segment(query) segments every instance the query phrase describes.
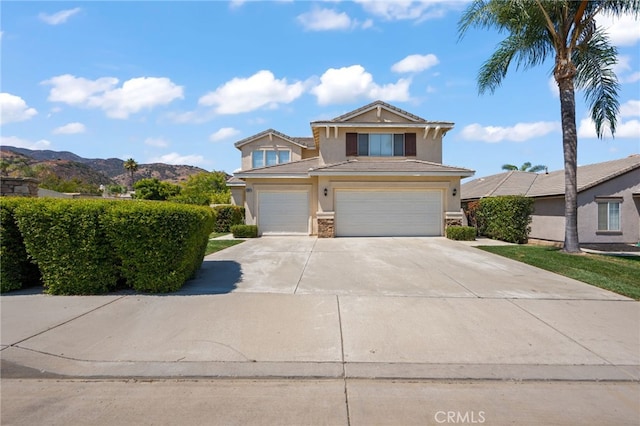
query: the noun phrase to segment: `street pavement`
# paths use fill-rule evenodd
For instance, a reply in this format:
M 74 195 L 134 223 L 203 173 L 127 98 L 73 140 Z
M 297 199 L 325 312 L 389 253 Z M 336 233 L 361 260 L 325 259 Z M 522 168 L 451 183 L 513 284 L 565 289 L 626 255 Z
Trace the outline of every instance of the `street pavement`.
M 1 424 L 326 424 L 333 425 L 418 424 L 640 424 L 640 302 L 442 238 L 349 238 L 325 240 L 308 237 L 266 237 L 242 243 L 207 257 L 198 276 L 174 294 L 148 295 L 126 292 L 101 296 L 49 296 L 30 289 L 1 296 Z

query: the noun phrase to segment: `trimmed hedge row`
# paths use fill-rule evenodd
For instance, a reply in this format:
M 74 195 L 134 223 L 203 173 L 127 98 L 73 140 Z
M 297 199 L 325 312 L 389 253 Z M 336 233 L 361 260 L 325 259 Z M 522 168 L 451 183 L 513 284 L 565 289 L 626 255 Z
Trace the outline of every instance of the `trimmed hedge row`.
M 244 224 L 245 218 L 245 210 L 243 206 L 229 205 L 219 205 L 214 207 L 214 211 L 216 212 L 216 219 L 214 231 L 219 233 L 226 232 L 231 232 L 231 227 L 235 225 L 240 225 Z
M 468 226 L 450 226 L 446 228 L 446 237 L 453 240 L 466 241 L 474 241 L 476 236 L 476 228 Z
M 479 234 L 487 236 L 491 238 L 514 243 L 522 244 L 528 242 L 528 235 L 530 231 L 531 216 L 534 210 L 534 199 L 522 196 L 500 196 L 498 197 L 490 197 L 479 200 L 475 213 Z
M 180 204 L 133 201 L 34 199 L 23 199 L 10 210 L 15 202 L 2 200 L 0 207 L 4 218 L 12 210 L 20 235 L 19 240 L 23 241 L 25 253 L 12 249 L 12 253 L 28 262 L 27 255 L 38 265 L 47 294 L 101 294 L 112 290 L 121 283 L 142 292 L 168 292 L 177 290 L 197 271 L 202 262 L 209 234 L 213 231 L 214 214 L 211 208 Z M 3 246 L 3 266 L 6 265 Z M 19 247 L 18 243 L 12 242 L 12 247 Z M 14 278 L 12 288 L 17 288 Z M 1 240 L 5 240 L 5 228 Z
M 15 219 L 15 208 L 29 199 L 21 197 L 0 197 L 0 292 L 5 292 L 40 283 L 41 279 L 39 269 L 28 257 L 24 244 L 23 239 Z
M 234 238 L 254 238 L 258 237 L 258 229 L 256 225 L 235 225 L 231 227 L 231 231 L 233 234 Z

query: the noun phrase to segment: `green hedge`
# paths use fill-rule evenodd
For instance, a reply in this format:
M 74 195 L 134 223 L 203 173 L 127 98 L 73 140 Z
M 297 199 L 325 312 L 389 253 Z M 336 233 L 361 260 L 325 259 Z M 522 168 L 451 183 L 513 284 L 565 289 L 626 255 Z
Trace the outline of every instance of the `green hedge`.
M 25 248 L 23 239 L 15 219 L 15 209 L 20 205 L 30 201 L 28 198 L 18 197 L 0 197 L 0 292 L 5 292 L 22 288 L 40 283 L 41 277 L 38 267 L 29 259 Z
M 142 292 L 169 292 L 178 290 L 188 279 L 194 276 L 202 263 L 209 235 L 213 229 L 214 215 L 210 208 L 183 204 L 144 202 L 121 203 L 103 218 L 102 222 L 108 238 L 121 262 L 121 275 L 130 287 Z
M 240 225 L 244 224 L 245 216 L 245 212 L 244 207 L 233 205 L 221 205 L 213 207 L 216 214 L 216 220 L 214 230 L 214 232 L 231 232 L 231 227 L 235 225 Z
M 202 263 L 209 235 L 213 231 L 214 213 L 209 207 L 142 201 L 32 199 L 12 205 L 13 202 L 2 201 L 0 212 L 2 216 L 2 267 L 3 291 L 14 288 L 25 279 L 16 265 L 27 258 L 26 252 L 38 266 L 47 293 L 54 294 L 100 294 L 113 290 L 120 282 L 141 292 L 167 292 L 177 290 L 196 273 Z M 9 216 L 13 210 L 17 227 L 13 226 Z M 21 237 L 26 250 L 19 253 Z
M 258 235 L 258 229 L 256 225 L 235 225 L 231 227 L 231 231 L 235 238 L 256 238 Z
M 118 278 L 117 259 L 101 225 L 100 218 L 105 214 L 110 203 L 102 200 L 72 200 L 36 199 L 28 203 L 20 204 L 15 210 L 16 219 L 23 238 L 27 252 L 38 265 L 47 292 L 51 294 L 99 294 L 107 292 L 115 288 Z
M 528 239 L 528 235 L 530 231 L 531 216 L 533 212 L 534 199 L 522 196 L 501 196 L 484 198 L 479 201 L 475 214 L 477 221 L 479 234 L 487 236 L 491 238 L 519 244 L 526 243 Z
M 446 228 L 446 237 L 453 240 L 468 241 L 474 241 L 476 236 L 476 228 L 468 226 L 450 226 Z

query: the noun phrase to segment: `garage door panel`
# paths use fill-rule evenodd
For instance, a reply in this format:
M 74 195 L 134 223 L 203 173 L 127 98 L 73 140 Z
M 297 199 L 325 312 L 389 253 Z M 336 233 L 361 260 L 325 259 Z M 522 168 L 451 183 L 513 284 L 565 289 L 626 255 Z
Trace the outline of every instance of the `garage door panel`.
M 430 236 L 441 235 L 442 211 L 441 191 L 342 191 L 338 190 L 336 194 L 336 236 Z
M 259 230 L 262 234 L 277 233 L 285 234 L 292 233 L 297 233 L 308 234 L 309 202 L 309 191 L 260 191 L 258 195 L 258 226 Z

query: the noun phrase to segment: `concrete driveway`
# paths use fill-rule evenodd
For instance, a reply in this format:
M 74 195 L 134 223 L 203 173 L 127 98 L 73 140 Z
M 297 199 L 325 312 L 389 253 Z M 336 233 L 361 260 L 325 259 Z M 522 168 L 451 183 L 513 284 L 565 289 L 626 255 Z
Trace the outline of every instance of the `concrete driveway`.
M 640 302 L 442 238 L 383 238 L 319 239 L 307 237 L 275 237 L 250 240 L 207 257 L 198 276 L 175 294 L 145 295 L 128 292 L 103 296 L 52 296 L 13 292 L 1 297 L 2 422 L 68 424 L 71 417 L 93 413 L 97 402 L 138 413 L 128 424 L 157 409 L 138 411 L 139 399 L 129 400 L 130 392 L 140 392 L 140 400 L 157 397 L 157 407 L 169 407 L 176 395 L 200 395 L 184 405 L 197 413 L 219 392 L 234 395 L 220 412 L 240 417 L 263 391 L 274 397 L 263 400 L 249 424 L 264 424 L 264 410 L 283 410 L 300 419 L 310 415 L 319 424 L 436 424 L 441 410 L 486 410 L 493 423 L 574 424 L 637 424 L 640 413 Z M 133 384 L 121 386 L 114 381 L 133 377 L 160 380 L 192 378 L 193 384 L 178 381 L 152 387 Z M 85 386 L 86 397 L 79 396 L 77 380 L 98 380 L 95 386 Z M 247 378 L 249 382 L 216 382 L 208 388 L 198 381 Z M 318 407 L 316 395 L 331 405 Z M 282 383 L 272 382 L 273 378 L 296 380 Z M 566 407 L 575 407 L 575 413 L 567 416 Z M 110 424 L 108 416 L 95 424 Z M 513 405 L 503 403 L 511 396 Z
M 308 237 L 264 237 L 259 239 L 250 240 L 207 257 L 197 278 L 188 283 L 181 292 L 185 294 L 211 294 L 233 292 L 378 296 L 406 296 L 454 298 L 625 300 L 622 296 L 521 263 L 488 253 L 458 242 L 442 238 L 351 238 L 319 239 Z

